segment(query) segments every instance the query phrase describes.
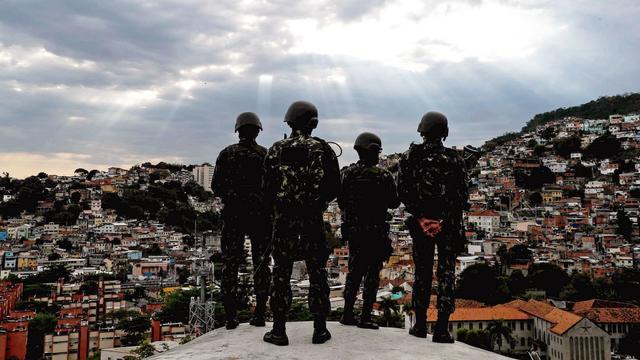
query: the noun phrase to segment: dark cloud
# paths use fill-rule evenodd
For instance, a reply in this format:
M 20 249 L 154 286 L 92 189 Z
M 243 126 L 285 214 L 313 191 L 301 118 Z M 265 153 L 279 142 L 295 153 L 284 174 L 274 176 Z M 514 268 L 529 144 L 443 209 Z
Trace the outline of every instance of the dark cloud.
M 238 112 L 258 111 L 266 127 L 260 139 L 265 145 L 280 138 L 287 129 L 281 119 L 291 101 L 308 98 L 320 107 L 319 135 L 348 146 L 360 131 L 373 130 L 383 136 L 385 151 L 401 151 L 418 138 L 415 132 L 417 121 L 425 111 L 436 109 L 447 113 L 452 123 L 449 145 L 478 144 L 491 137 L 518 129 L 536 113 L 581 103 L 599 96 L 636 91 L 640 70 L 636 60 L 640 35 L 640 5 L 633 1 L 590 2 L 580 0 L 569 4 L 548 1 L 476 0 L 447 1 L 445 15 L 470 4 L 472 11 L 499 6 L 498 11 L 514 8 L 525 22 L 529 17 L 543 20 L 539 33 L 525 34 L 533 39 L 532 48 L 512 55 L 514 46 L 496 47 L 495 58 L 488 61 L 486 52 L 465 41 L 465 32 L 451 38 L 419 38 L 413 47 L 359 53 L 336 45 L 343 52 L 327 53 L 316 49 L 333 49 L 332 44 L 316 44 L 294 32 L 290 20 L 314 21 L 319 28 L 338 25 L 349 31 L 363 31 L 349 27 L 369 21 L 367 30 L 403 7 L 388 8 L 399 0 L 298 2 L 280 1 L 201 1 L 133 2 L 117 1 L 105 2 L 68 1 L 64 2 L 8 1 L 0 3 L 0 127 L 0 153 L 17 154 L 14 161 L 0 155 L 0 170 L 26 171 L 15 163 L 30 153 L 39 158 L 56 157 L 56 163 L 79 161 L 97 166 L 106 164 L 125 165 L 157 158 L 190 163 L 213 162 L 218 151 L 235 138 L 231 127 Z M 417 8 L 405 21 L 418 21 L 444 6 L 442 1 L 405 2 Z M 403 26 L 402 20 L 392 21 L 379 26 Z M 356 155 L 348 149 L 343 160 L 350 161 Z M 405 66 L 425 65 L 418 72 Z M 301 44 L 307 51 L 293 51 Z M 500 42 L 509 37 L 499 32 Z

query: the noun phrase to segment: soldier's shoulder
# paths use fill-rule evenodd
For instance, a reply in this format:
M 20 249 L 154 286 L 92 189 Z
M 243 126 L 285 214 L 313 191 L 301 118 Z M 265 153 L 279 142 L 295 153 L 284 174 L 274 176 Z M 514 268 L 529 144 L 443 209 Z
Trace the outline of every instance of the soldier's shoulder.
M 266 147 L 258 144 L 257 147 L 257 149 L 261 152 L 265 153 L 269 150 Z
M 232 154 L 238 150 L 238 146 L 237 144 L 227 145 L 224 149 L 221 150 L 219 155 L 222 156 L 227 156 L 231 154 Z
M 283 147 L 283 146 L 287 144 L 289 139 L 282 139 L 284 140 L 279 140 L 273 143 L 269 150 L 270 151 L 276 150 Z
M 389 178 L 393 179 L 393 175 L 389 170 L 379 167 L 381 176 L 385 178 Z
M 446 147 L 444 149 L 445 154 L 453 160 L 456 161 L 463 161 L 462 155 L 461 155 L 460 151 L 457 150 L 452 148 Z
M 311 139 L 312 139 L 319 142 L 323 144 L 327 144 L 328 145 L 327 141 L 321 138 L 316 136 L 312 136 Z
M 407 150 L 401 154 L 400 160 L 406 160 L 410 158 L 411 156 L 417 152 L 422 149 L 422 144 L 419 144 L 412 142 Z
M 345 166 L 341 169 L 341 174 L 346 175 L 347 175 L 354 173 L 356 170 L 357 172 L 358 164 L 356 163 L 352 163 L 352 164 Z

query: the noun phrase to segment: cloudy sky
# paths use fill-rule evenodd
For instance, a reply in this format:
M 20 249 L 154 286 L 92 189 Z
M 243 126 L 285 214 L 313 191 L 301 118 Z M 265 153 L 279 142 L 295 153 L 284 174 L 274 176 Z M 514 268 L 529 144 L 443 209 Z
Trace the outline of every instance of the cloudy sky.
M 302 99 L 314 102 L 321 110 L 318 135 L 345 145 L 344 164 L 356 156 L 350 145 L 359 132 L 367 130 L 380 134 L 386 152 L 402 151 L 419 138 L 415 130 L 422 113 L 436 109 L 448 115 L 452 127 L 448 145 L 480 144 L 486 139 L 520 127 L 536 113 L 585 102 L 598 97 L 640 90 L 640 2 L 633 0 L 592 1 L 514 0 L 433 0 L 203 1 L 195 0 L 153 1 L 49 1 L 5 0 L 0 3 L 0 169 L 20 178 L 41 171 L 67 175 L 78 167 L 105 169 L 109 166 L 128 166 L 147 161 L 191 163 L 214 162 L 219 150 L 235 140 L 233 125 L 236 115 L 244 111 L 257 111 L 266 127 L 258 141 L 266 145 L 282 137 L 286 129 L 282 116 L 291 102 Z

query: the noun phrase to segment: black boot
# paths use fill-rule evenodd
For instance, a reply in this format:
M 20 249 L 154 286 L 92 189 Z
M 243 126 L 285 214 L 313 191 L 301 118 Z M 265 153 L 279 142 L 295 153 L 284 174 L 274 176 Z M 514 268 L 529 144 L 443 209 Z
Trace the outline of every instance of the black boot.
M 450 314 L 446 312 L 438 312 L 438 316 L 434 330 L 432 341 L 438 343 L 454 343 L 454 339 L 450 334 L 448 330 L 448 322 Z
M 312 344 L 320 344 L 324 343 L 330 339 L 331 339 L 331 335 L 326 326 L 326 319 L 324 315 L 316 315 L 314 321 L 314 332 L 312 338 Z
M 354 316 L 353 309 L 353 303 L 348 301 L 346 302 L 344 309 L 343 314 L 341 318 L 340 323 L 344 325 L 351 326 L 357 325 L 357 321 Z
M 265 334 L 263 338 L 264 341 L 278 346 L 287 346 L 289 343 L 285 328 L 285 317 L 281 315 L 274 315 L 273 329 Z
M 364 313 L 361 317 L 360 321 L 358 323 L 358 328 L 369 329 L 377 330 L 379 329 L 379 325 L 377 323 L 373 322 L 370 315 L 365 317 Z
M 426 308 L 416 307 L 415 312 L 416 317 L 416 321 L 409 331 L 409 334 L 421 338 L 427 338 L 426 315 Z
M 239 325 L 239 321 L 237 319 L 237 314 L 235 304 L 235 298 L 229 295 L 225 295 L 223 301 L 225 312 L 226 318 L 226 322 L 225 326 L 227 330 L 235 329 Z
M 379 330 L 379 325 L 372 321 L 371 314 L 373 306 L 373 302 L 375 301 L 375 293 L 373 297 L 365 296 L 361 316 L 357 326 L 364 329 L 370 329 Z
M 228 318 L 226 321 L 225 326 L 227 330 L 231 330 L 237 328 L 239 324 L 239 320 L 238 322 L 237 318 L 234 317 L 232 318 Z
M 250 320 L 250 325 L 258 327 L 265 327 L 265 315 L 266 309 L 267 295 L 258 295 L 256 298 L 256 306 L 253 317 Z

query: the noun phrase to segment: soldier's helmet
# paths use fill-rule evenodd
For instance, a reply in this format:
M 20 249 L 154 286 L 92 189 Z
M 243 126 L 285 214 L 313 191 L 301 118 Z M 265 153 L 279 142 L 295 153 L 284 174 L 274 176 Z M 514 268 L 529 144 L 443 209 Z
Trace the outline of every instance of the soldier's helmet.
M 261 123 L 258 117 L 255 113 L 251 112 L 243 112 L 237 117 L 235 125 L 235 132 L 236 132 L 243 126 L 248 125 L 252 125 L 257 127 L 261 130 L 263 130 L 262 124 Z
M 418 127 L 418 132 L 423 135 L 428 135 L 432 137 L 441 138 L 446 138 L 448 135 L 448 121 L 445 115 L 441 113 L 432 111 L 425 114 L 422 118 Z
M 309 102 L 305 101 L 296 101 L 290 105 L 286 113 L 284 121 L 291 126 L 296 125 L 309 125 L 313 128 L 317 127 L 318 117 L 318 111 L 317 107 L 313 104 Z
M 364 132 L 359 135 L 355 140 L 354 149 L 359 150 L 371 150 L 371 151 L 375 150 L 379 152 L 382 150 L 382 143 L 380 137 L 372 133 L 368 132 Z

